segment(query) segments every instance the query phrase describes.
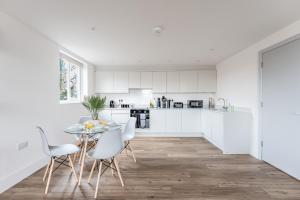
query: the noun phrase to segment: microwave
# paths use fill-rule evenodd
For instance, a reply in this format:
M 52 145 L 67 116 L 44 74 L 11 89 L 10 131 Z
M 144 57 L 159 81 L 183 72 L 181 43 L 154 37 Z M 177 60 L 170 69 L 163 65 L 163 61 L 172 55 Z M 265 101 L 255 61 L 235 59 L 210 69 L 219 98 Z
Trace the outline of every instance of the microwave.
M 203 100 L 188 100 L 187 105 L 188 108 L 203 108 Z

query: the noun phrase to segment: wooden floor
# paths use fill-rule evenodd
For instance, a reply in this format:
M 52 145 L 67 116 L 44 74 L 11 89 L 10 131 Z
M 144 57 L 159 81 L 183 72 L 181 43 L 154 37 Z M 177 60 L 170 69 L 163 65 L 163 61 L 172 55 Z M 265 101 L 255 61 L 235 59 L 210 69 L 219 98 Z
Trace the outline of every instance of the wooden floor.
M 255 159 L 247 155 L 222 155 L 220 151 L 204 139 L 198 138 L 137 138 L 132 143 L 136 153 L 137 163 L 133 162 L 132 158 L 124 154 L 121 158 L 120 165 L 125 185 L 123 189 L 117 177 L 113 177 L 109 170 L 105 173 L 100 182 L 100 189 L 98 195 L 98 199 L 130 200 L 157 199 L 200 200 L 267 200 L 272 199 L 283 200 L 287 199 L 292 200 L 300 199 L 300 183 L 282 172 L 263 162 Z M 81 186 L 76 186 L 74 177 L 70 176 L 71 172 L 69 168 L 61 168 L 55 172 L 49 189 L 49 193 L 46 197 L 44 194 L 45 185 L 42 181 L 43 174 L 45 169 L 42 169 L 13 187 L 4 193 L 0 195 L 0 200 L 15 199 L 29 200 L 38 199 L 93 199 L 96 177 L 95 173 L 91 184 L 87 184 L 88 173 L 91 168 L 92 162 L 88 161 L 86 166 L 82 184 Z M 76 169 L 79 173 L 79 167 L 77 163 Z

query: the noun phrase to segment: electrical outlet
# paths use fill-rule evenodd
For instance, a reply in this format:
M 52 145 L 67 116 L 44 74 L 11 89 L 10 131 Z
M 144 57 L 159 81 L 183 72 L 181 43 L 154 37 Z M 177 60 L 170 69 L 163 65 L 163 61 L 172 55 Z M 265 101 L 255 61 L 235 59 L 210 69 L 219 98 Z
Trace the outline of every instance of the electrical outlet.
M 19 143 L 18 146 L 18 150 L 20 151 L 28 147 L 29 143 L 28 145 L 28 141 L 24 141 L 26 142 Z

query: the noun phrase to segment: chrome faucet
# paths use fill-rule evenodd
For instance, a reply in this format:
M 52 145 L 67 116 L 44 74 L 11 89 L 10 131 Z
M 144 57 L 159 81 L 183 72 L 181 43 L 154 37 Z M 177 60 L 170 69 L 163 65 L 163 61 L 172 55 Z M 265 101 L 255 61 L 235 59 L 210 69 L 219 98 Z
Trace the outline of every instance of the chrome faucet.
M 226 100 L 223 98 L 218 98 L 218 101 L 222 100 L 223 102 L 223 107 L 222 108 L 226 110 L 229 108 L 226 106 Z

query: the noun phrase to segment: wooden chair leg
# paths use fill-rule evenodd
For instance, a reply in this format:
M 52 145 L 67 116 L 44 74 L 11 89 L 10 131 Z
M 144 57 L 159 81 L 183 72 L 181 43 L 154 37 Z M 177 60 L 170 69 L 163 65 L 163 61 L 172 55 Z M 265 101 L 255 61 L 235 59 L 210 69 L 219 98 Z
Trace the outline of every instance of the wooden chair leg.
M 102 161 L 100 161 L 100 166 L 99 167 L 97 181 L 96 185 L 96 189 L 94 197 L 96 200 L 98 191 L 100 177 L 101 175 Z
M 81 163 L 82 158 L 83 154 L 83 148 L 81 148 L 80 153 L 79 159 L 79 163 Z
M 90 183 L 91 178 L 97 162 L 97 160 L 95 160 L 92 167 L 88 180 L 88 183 Z
M 52 157 L 51 160 L 51 165 L 48 177 L 46 188 L 45 190 L 45 194 L 49 193 L 48 192 L 48 190 L 51 178 L 54 164 L 55 161 Z
M 110 164 L 112 176 L 114 176 L 113 162 L 113 160 L 112 158 L 110 162 L 112 162 Z
M 44 182 L 48 172 L 49 168 L 51 164 L 51 158 L 50 161 L 48 163 L 44 174 L 43 181 Z
M 136 160 L 135 156 L 133 152 L 133 150 L 129 142 L 128 144 L 128 148 L 129 146 L 130 151 L 132 154 L 134 161 L 135 163 L 136 161 Z
M 70 163 L 71 169 L 75 177 L 76 181 L 77 183 L 78 181 L 78 180 L 75 169 L 74 170 L 74 166 L 71 158 L 69 154 L 68 157 Z
M 122 178 L 118 164 L 115 159 L 114 162 L 114 163 L 116 167 L 119 178 L 121 183 L 122 187 L 124 187 L 123 179 Z

